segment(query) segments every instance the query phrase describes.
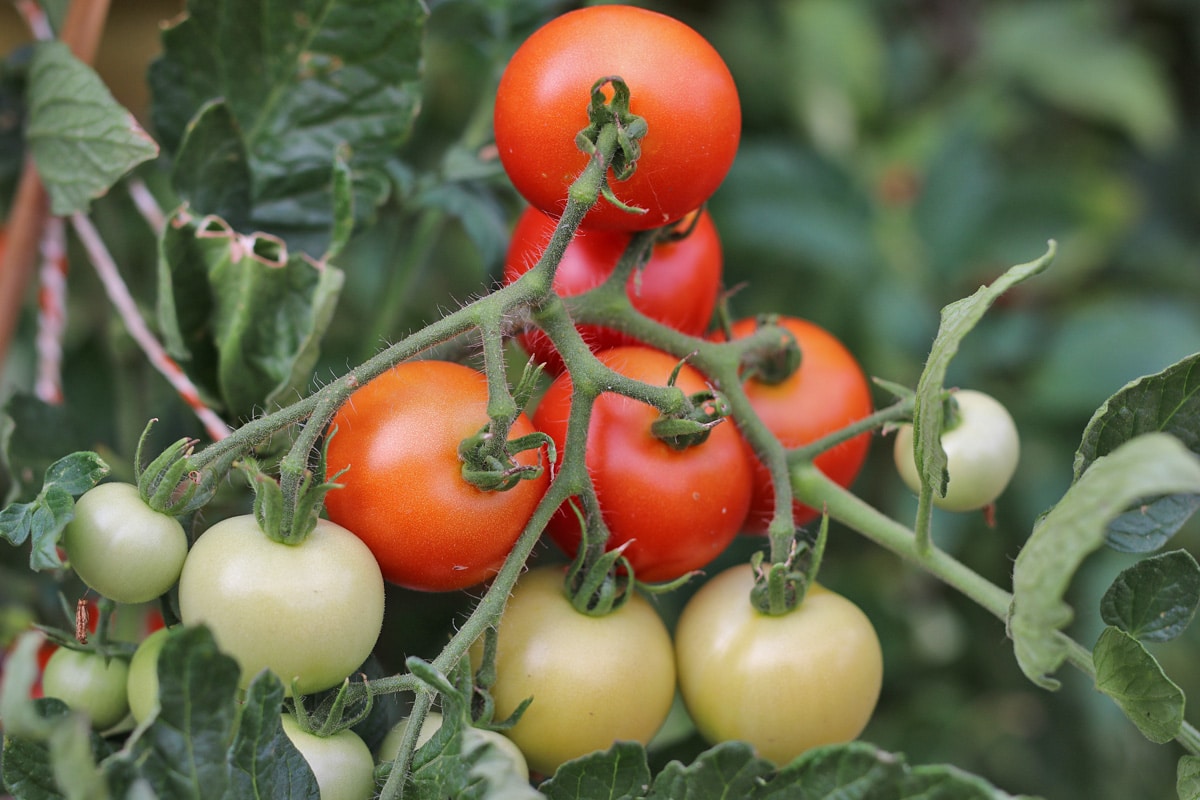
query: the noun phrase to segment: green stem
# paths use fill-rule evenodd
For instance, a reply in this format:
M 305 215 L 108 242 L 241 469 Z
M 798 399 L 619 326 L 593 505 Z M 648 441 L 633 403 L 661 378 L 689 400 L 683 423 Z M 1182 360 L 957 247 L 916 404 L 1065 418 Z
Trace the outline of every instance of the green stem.
M 804 461 L 811 461 L 824 452 L 863 433 L 881 428 L 892 422 L 899 422 L 911 418 L 913 406 L 913 397 L 899 400 L 892 404 L 839 430 L 803 446 L 790 449 L 787 455 L 789 464 L 795 464 Z

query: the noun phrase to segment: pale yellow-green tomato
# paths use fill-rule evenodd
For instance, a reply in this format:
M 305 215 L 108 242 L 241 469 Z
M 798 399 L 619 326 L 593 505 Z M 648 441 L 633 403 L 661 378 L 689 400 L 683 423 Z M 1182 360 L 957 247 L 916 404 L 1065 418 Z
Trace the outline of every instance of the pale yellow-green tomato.
M 85 713 L 89 718 L 94 729 L 104 731 L 123 721 L 129 712 L 127 693 L 128 662 L 120 657 L 106 658 L 98 653 L 79 651 L 61 647 L 52 654 L 43 671 L 43 691 L 45 696 L 59 698 L 71 709 Z
M 463 730 L 463 737 L 476 737 L 492 745 L 512 762 L 514 771 L 528 781 L 529 769 L 525 757 L 512 741 L 499 732 L 472 727 Z M 385 736 L 379 747 L 376 758 L 379 763 L 389 762 L 394 760 L 399 752 L 401 741 L 407 729 L 409 720 L 407 718 L 397 723 Z M 436 712 L 428 712 L 416 742 L 418 748 L 431 739 L 441 726 L 443 721 L 442 715 Z
M 563 592 L 564 571 L 558 566 L 534 568 L 520 577 L 498 625 L 495 683 L 492 690 L 498 720 L 508 717 L 526 698 L 534 698 L 516 725 L 505 733 L 523 753 L 533 774 L 550 775 L 564 762 L 610 746 L 618 739 L 648 743 L 664 722 L 675 696 L 675 670 L 670 635 L 657 612 L 643 596 L 634 594 L 622 607 L 605 616 L 590 616 L 577 612 Z M 476 664 L 481 657 L 481 642 L 471 652 Z
M 360 737 L 348 728 L 330 736 L 320 736 L 304 731 L 289 713 L 281 717 L 283 731 L 300 752 L 313 772 L 319 787 L 321 800 L 368 800 L 375 794 L 374 761 L 369 749 Z
M 729 568 L 707 581 L 687 603 L 677 623 L 675 641 L 680 694 L 701 735 L 712 744 L 735 739 L 750 743 L 760 755 L 781 766 L 819 745 L 847 742 L 859 736 L 872 716 L 881 689 L 883 665 L 880 642 L 870 620 L 853 602 L 817 584 L 810 585 L 801 604 L 790 612 L 776 617 L 759 612 L 749 600 L 755 577 L 750 564 Z
M 165 641 L 171 634 L 171 629 L 162 628 L 148 635 L 139 645 L 130 661 L 127 681 L 129 705 L 130 710 L 135 720 L 140 724 L 158 707 L 159 700 L 158 696 L 159 684 L 157 669 L 158 659 Z

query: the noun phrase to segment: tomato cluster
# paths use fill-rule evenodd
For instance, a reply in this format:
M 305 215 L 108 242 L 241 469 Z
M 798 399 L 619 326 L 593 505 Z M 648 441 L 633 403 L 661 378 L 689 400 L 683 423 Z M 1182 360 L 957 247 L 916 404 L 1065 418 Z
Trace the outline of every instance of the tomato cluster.
M 673 636 L 636 584 L 669 583 L 709 567 L 739 534 L 764 534 L 777 517 L 775 485 L 760 453 L 763 430 L 790 451 L 834 437 L 873 414 L 870 384 L 854 356 L 833 334 L 810 321 L 784 316 L 714 325 L 724 264 L 716 224 L 702 206 L 723 180 L 737 149 L 740 119 L 736 88 L 720 56 L 691 29 L 663 15 L 625 6 L 596 6 L 563 15 L 534 34 L 514 55 L 500 82 L 495 113 L 496 146 L 512 183 L 530 204 L 516 223 L 504 270 L 508 286 L 539 265 L 575 178 L 589 162 L 575 135 L 589 126 L 585 100 L 600 77 L 629 88 L 629 112 L 648 125 L 632 175 L 607 172 L 607 190 L 627 208 L 603 194 L 554 268 L 553 291 L 591 314 L 577 329 L 595 359 L 565 365 L 550 338 L 532 323 L 513 338 L 551 373 L 532 413 L 499 414 L 494 372 L 436 359 L 403 361 L 352 392 L 324 429 L 325 518 L 296 541 L 282 540 L 252 514 L 217 521 L 190 544 L 178 519 L 149 506 L 138 486 L 104 483 L 80 497 L 62 545 L 79 578 L 98 594 L 121 603 L 146 603 L 175 589 L 184 625 L 205 624 L 240 667 L 243 687 L 264 668 L 278 674 L 290 693 L 309 694 L 339 685 L 371 655 L 381 631 L 386 583 L 431 593 L 468 589 L 494 579 L 533 519 L 570 452 L 576 420 L 586 420 L 582 483 L 546 512 L 545 532 L 567 556 L 591 567 L 598 547 L 620 551 L 619 577 L 634 579 L 621 605 L 607 613 L 585 613 L 566 595 L 561 567 L 538 567 L 521 576 L 497 625 L 496 680 L 488 687 L 500 719 L 534 698 L 508 735 L 533 773 L 550 774 L 563 762 L 623 739 L 648 742 L 662 725 L 678 692 L 702 736 L 711 741 L 741 738 L 780 763 L 816 746 L 858 737 L 874 710 L 882 680 L 882 653 L 871 622 L 852 602 L 811 581 L 797 607 L 772 617 L 749 601 L 756 577 L 747 563 L 709 579 L 687 604 Z M 153 716 L 157 697 L 157 658 L 170 630 L 148 636 L 130 661 L 73 649 L 58 649 L 44 667 L 44 690 L 87 712 L 98 729 Z M 1017 443 L 1011 420 L 991 398 L 965 391 L 955 394 L 950 425 L 940 440 L 948 456 L 949 490 L 934 501 L 951 510 L 978 508 L 994 501 L 1015 470 Z M 373 785 L 371 754 L 355 735 L 315 737 L 285 715 L 282 728 L 313 767 L 324 796 L 368 797 Z M 812 463 L 843 488 L 854 482 L 869 452 L 870 431 L 828 440 Z M 740 356 L 739 370 L 722 385 L 678 353 L 652 347 L 655 332 Z M 586 293 L 605 284 L 642 230 L 658 236 L 621 288 L 628 303 L 608 311 L 587 305 Z M 906 483 L 919 491 L 911 429 L 897 436 L 895 458 Z M 771 353 L 740 347 L 764 328 L 779 335 Z M 661 408 L 666 386 L 687 399 L 678 417 Z M 819 512 L 794 502 L 791 527 L 811 522 Z M 726 394 L 743 401 L 730 421 Z

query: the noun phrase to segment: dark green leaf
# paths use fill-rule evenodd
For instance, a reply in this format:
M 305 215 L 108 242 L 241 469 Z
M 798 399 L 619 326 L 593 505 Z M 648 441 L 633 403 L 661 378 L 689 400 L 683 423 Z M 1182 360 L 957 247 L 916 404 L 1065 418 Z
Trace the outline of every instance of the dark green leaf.
M 1127 716 L 1149 740 L 1162 744 L 1172 740 L 1179 732 L 1183 722 L 1184 696 L 1180 688 L 1165 675 L 1157 661 L 1137 639 L 1115 627 L 1108 627 L 1101 635 L 1094 650 L 1097 689 L 1112 698 Z
M 1110 452 L 1125 441 L 1143 433 L 1161 431 L 1174 435 L 1194 453 L 1200 454 L 1200 353 L 1195 353 L 1156 374 L 1143 377 L 1128 384 L 1107 400 L 1096 412 L 1085 429 L 1081 444 L 1075 456 L 1074 474 L 1076 481 L 1096 459 Z M 1148 552 L 1162 546 L 1200 507 L 1200 495 L 1189 494 L 1180 496 L 1141 498 L 1143 504 L 1119 516 L 1110 526 L 1109 543 L 1118 549 L 1129 552 Z
M 1117 627 L 1143 641 L 1167 641 L 1180 635 L 1191 622 L 1200 603 L 1200 567 L 1193 556 L 1185 550 L 1177 550 L 1146 559 L 1123 571 L 1105 593 L 1101 601 L 1101 615 L 1107 624 Z
M 26 133 L 37 168 L 50 196 L 53 214 L 64 215 L 86 210 L 90 201 L 105 194 L 111 186 L 137 165 L 156 156 L 159 148 L 140 127 L 129 112 L 116 103 L 102 81 L 92 69 L 74 57 L 67 45 L 57 42 L 39 44 L 33 60 L 29 78 L 29 117 Z
M 423 193 L 418 201 L 426 206 L 440 208 L 458 220 L 487 265 L 500 263 L 508 246 L 509 226 L 504 209 L 486 189 L 477 185 L 464 185 L 444 183 Z
M 1097 461 L 1068 490 L 1060 502 L 1039 521 L 1016 560 L 1013 573 L 1014 593 L 1007 626 L 1020 666 L 1030 681 L 1052 690 L 1059 684 L 1049 676 L 1062 664 L 1068 652 L 1059 631 L 1069 622 L 1074 614 L 1063 598 L 1072 577 L 1085 557 L 1103 544 L 1108 522 L 1138 497 L 1170 493 L 1200 491 L 1200 460 L 1173 437 L 1162 433 L 1148 433 L 1131 440 Z
M 173 179 L 181 195 L 195 210 L 224 219 L 236 230 L 249 229 L 252 204 L 250 166 L 234 119 L 226 102 L 215 100 L 202 106 L 186 128 L 180 151 L 173 164 Z
M 315 264 L 300 255 L 289 256 L 281 243 L 269 237 L 242 237 L 219 220 L 208 219 L 202 227 L 178 216 L 168 227 L 161 242 L 159 270 L 159 317 L 168 349 L 206 396 L 234 419 L 244 419 L 271 404 L 290 389 L 304 388 L 317 357 L 320 339 L 329 323 L 344 279 L 341 271 L 330 265 Z
M 427 12 L 420 0 L 404 0 L 382 4 L 369 0 L 307 0 L 297 3 L 262 0 L 230 5 L 192 1 L 186 18 L 163 33 L 164 56 L 152 65 L 149 78 L 154 100 L 152 118 L 165 146 L 192 163 L 204 160 L 186 152 L 201 144 L 204 152 L 243 152 L 249 169 L 251 206 L 243 233 L 259 230 L 281 237 L 291 249 L 318 258 L 325 256 L 338 236 L 342 201 L 338 198 L 335 154 L 342 145 L 349 148 L 355 207 L 362 219 L 386 198 L 387 181 L 380 179 L 386 162 L 409 131 L 418 107 L 422 30 Z M 208 102 L 223 98 L 233 124 L 222 128 L 225 141 L 184 138 L 187 125 Z M 196 202 L 220 195 L 206 185 L 213 178 L 191 169 L 176 175 L 177 186 L 199 214 L 219 213 Z
M 574 800 L 582 798 L 594 798 L 598 800 L 613 800 L 644 797 L 651 782 L 651 775 L 644 747 L 635 742 L 618 742 L 606 751 L 594 753 L 567 762 L 560 766 L 553 776 L 538 788 L 550 800 Z
M 237 731 L 229 752 L 230 773 L 230 798 L 265 800 L 284 797 L 297 800 L 320 800 L 319 788 L 309 765 L 284 732 L 280 722 L 285 691 L 281 682 L 272 672 L 264 671 L 255 677 L 248 688 L 242 708 Z
M 1178 800 L 1200 800 L 1200 756 L 1186 755 L 1180 758 L 1177 768 L 1177 790 Z
M 6 734 L 3 743 L 2 779 L 4 788 L 17 800 L 57 800 L 65 797 L 54 778 L 51 756 L 46 742 Z M 44 716 L 65 718 L 70 712 L 66 705 L 50 697 L 42 707 Z
M 743 742 L 725 742 L 706 751 L 686 767 L 678 762 L 671 762 L 656 776 L 649 797 L 658 800 L 713 800 L 731 797 L 750 797 L 762 787 L 765 778 L 775 771 L 771 763 L 756 756 L 750 746 Z
M 128 745 L 135 759 L 141 762 L 143 774 L 161 797 L 184 798 L 224 798 L 229 784 L 229 771 L 226 761 L 226 754 L 233 737 L 239 676 L 236 661 L 219 651 L 211 634 L 204 626 L 185 629 L 167 639 L 160 654 L 158 665 L 160 710 L 153 723 Z
M 854 742 L 849 744 L 815 748 L 798 757 L 780 771 L 755 798 L 755 800 L 864 800 L 882 800 L 895 797 L 894 789 L 904 777 L 906 768 L 902 758 L 879 749 L 865 742 Z
M 948 765 L 914 766 L 900 784 L 900 788 L 897 796 L 898 800 L 1019 800 L 997 789 L 984 779 Z
M 102 794 L 103 777 L 96 769 L 96 760 L 108 755 L 111 749 L 102 738 L 91 730 L 90 723 L 84 715 L 71 713 L 68 707 L 56 698 L 42 698 L 30 704 L 33 713 L 40 722 L 36 725 L 23 725 L 24 729 L 37 734 L 26 737 L 6 733 L 1 763 L 3 784 L 16 800 L 49 800 L 53 798 L 97 797 Z

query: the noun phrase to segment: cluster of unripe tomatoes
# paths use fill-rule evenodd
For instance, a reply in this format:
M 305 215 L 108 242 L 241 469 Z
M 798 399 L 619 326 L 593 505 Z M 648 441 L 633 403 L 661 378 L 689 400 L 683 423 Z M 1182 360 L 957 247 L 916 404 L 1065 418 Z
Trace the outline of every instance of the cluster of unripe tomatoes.
M 133 485 L 103 484 L 81 497 L 62 543 L 74 569 L 94 591 L 117 602 L 142 603 L 178 587 L 178 611 L 183 624 L 206 624 L 241 668 L 244 683 L 267 668 L 300 695 L 329 689 L 353 674 L 374 649 L 383 621 L 385 583 L 434 592 L 469 589 L 491 580 L 528 526 L 581 425 L 586 426 L 585 464 L 596 507 L 567 498 L 544 528 L 568 559 L 578 556 L 588 530 L 606 531 L 605 550 L 620 550 L 622 568 L 644 584 L 669 583 L 703 570 L 739 535 L 763 535 L 777 515 L 772 477 L 735 419 L 725 419 L 683 446 L 655 433 L 660 410 L 630 395 L 576 385 L 604 372 L 565 364 L 548 336 L 533 325 L 514 332 L 519 343 L 552 376 L 531 410 L 508 419 L 507 438 L 543 441 L 511 457 L 523 477 L 500 490 L 486 490 L 464 479 L 461 444 L 488 429 L 491 394 L 486 374 L 464 364 L 433 360 L 404 361 L 355 391 L 328 427 L 326 516 L 299 542 L 274 541 L 251 515 L 218 521 L 190 545 L 177 519 L 149 507 Z M 800 352 L 797 364 L 748 366 L 738 384 L 755 418 L 786 449 L 811 444 L 873 414 L 871 386 L 852 353 L 828 331 L 794 316 L 712 325 L 722 290 L 722 255 L 716 225 L 702 207 L 732 164 L 741 128 L 736 86 L 717 53 L 695 31 L 664 15 L 625 6 L 596 6 L 559 17 L 535 33 L 514 55 L 499 85 L 495 114 L 497 152 L 516 189 L 531 203 L 516 223 L 504 273 L 509 284 L 536 267 L 565 207 L 571 185 L 592 157 L 575 139 L 587 125 L 587 97 L 598 79 L 619 79 L 630 90 L 629 109 L 646 123 L 632 175 L 609 183 L 554 269 L 553 291 L 558 297 L 575 297 L 604 283 L 639 230 L 661 229 L 648 257 L 629 277 L 625 292 L 636 313 L 701 342 L 739 341 L 772 324 L 782 348 Z M 866 727 L 881 689 L 883 656 L 871 623 L 853 603 L 814 582 L 803 588 L 803 602 L 785 614 L 766 615 L 749 601 L 756 571 L 747 563 L 708 579 L 691 599 L 671 634 L 648 599 L 632 588 L 626 601 L 607 614 L 583 614 L 567 595 L 562 567 L 542 566 L 521 575 L 498 625 L 493 697 L 501 719 L 532 695 L 533 702 L 507 734 L 535 774 L 552 774 L 561 763 L 625 738 L 647 743 L 660 728 L 678 691 L 698 729 L 710 741 L 741 739 L 780 764 L 817 745 L 853 739 Z M 942 439 L 951 461 L 946 508 L 979 508 L 993 501 L 1015 467 L 1016 435 L 1004 411 L 962 391 L 958 427 Z M 701 369 L 597 321 L 577 328 L 603 370 L 653 386 L 674 386 L 691 398 L 720 390 Z M 813 460 L 837 485 L 850 486 L 867 458 L 870 431 L 842 439 Z M 127 670 L 134 718 L 153 714 L 153 660 L 169 630 L 148 639 Z M 919 489 L 910 433 L 900 432 L 895 456 L 905 481 Z M 984 439 L 998 443 L 973 478 L 966 464 Z M 819 513 L 796 502 L 793 525 L 811 524 Z M 103 729 L 125 715 L 110 713 L 93 721 Z M 311 736 L 288 721 L 293 740 Z M 970 430 L 982 418 L 987 437 Z M 585 400 L 590 413 L 572 413 Z

